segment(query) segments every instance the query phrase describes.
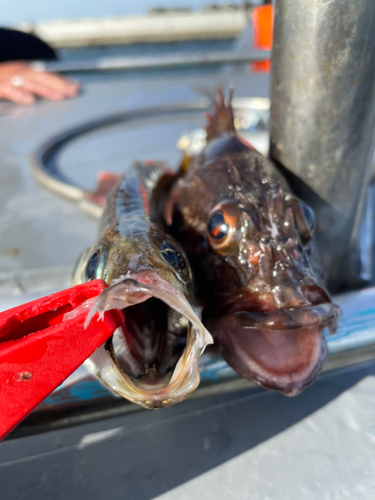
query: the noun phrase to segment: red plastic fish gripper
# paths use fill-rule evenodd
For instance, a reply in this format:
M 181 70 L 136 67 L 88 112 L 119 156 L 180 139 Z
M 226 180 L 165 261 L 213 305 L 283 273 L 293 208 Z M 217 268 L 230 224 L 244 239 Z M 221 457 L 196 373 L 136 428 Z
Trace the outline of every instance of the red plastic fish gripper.
M 99 295 L 107 287 L 103 280 L 94 280 L 42 298 L 0 313 L 0 440 L 4 437 L 93 353 L 99 346 L 103 344 L 124 321 L 124 316 L 120 311 L 114 310 L 105 313 L 102 320 L 96 314 L 85 330 L 84 323 L 91 308 L 82 306 L 86 301 Z M 63 319 L 66 313 L 76 310 L 69 318 Z

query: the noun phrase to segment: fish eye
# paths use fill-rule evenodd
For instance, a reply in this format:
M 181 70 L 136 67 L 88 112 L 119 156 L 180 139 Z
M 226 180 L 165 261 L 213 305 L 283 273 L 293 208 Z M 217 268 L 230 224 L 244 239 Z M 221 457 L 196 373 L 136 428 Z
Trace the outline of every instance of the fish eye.
M 286 199 L 287 205 L 292 211 L 294 218 L 295 226 L 299 234 L 300 240 L 303 245 L 308 243 L 312 238 L 314 233 L 315 227 L 315 216 L 313 210 L 306 204 L 294 196 L 292 195 L 287 195 L 285 199 Z
M 209 234 L 212 239 L 217 240 L 223 240 L 228 234 L 229 228 L 225 221 L 223 214 L 220 211 L 211 217 L 208 223 L 207 228 Z
M 210 245 L 214 250 L 224 254 L 230 253 L 233 249 L 235 244 L 237 243 L 240 232 L 241 220 L 237 202 L 232 200 L 223 202 L 215 207 L 210 214 L 207 225 L 207 234 Z
M 301 208 L 303 212 L 305 220 L 306 220 L 306 224 L 311 234 L 313 234 L 315 227 L 315 216 L 311 208 L 305 204 L 301 204 Z
M 90 258 L 86 266 L 86 274 L 88 281 L 95 279 L 97 266 L 99 256 L 99 252 L 97 250 Z
M 161 254 L 163 258 L 177 273 L 177 275 L 181 281 L 185 282 L 185 283 L 189 281 L 190 277 L 189 266 L 188 268 L 187 262 L 181 251 L 176 248 L 170 244 L 164 242 L 159 245 L 159 249 Z
M 307 205 L 301 202 L 298 203 L 299 213 L 297 216 L 295 214 L 296 223 L 302 242 L 306 243 L 310 241 L 313 235 L 315 228 L 315 217 L 314 213 L 311 208 Z

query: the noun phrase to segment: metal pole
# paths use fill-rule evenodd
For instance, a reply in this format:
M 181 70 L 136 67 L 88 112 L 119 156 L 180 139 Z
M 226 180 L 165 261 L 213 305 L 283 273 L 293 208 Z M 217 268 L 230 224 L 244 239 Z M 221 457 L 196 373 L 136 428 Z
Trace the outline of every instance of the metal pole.
M 361 284 L 358 277 L 367 265 L 360 242 L 363 208 L 365 204 L 375 142 L 375 0 L 276 0 L 272 62 L 271 155 L 284 167 L 297 194 L 306 200 L 314 208 L 317 218 L 317 241 L 322 254 L 331 289 L 336 291 L 344 286 L 357 286 Z

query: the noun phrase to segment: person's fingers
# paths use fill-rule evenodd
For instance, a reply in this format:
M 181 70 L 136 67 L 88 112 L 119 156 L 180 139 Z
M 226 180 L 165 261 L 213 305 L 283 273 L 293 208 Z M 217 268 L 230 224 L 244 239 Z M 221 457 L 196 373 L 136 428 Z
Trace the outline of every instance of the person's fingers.
M 30 93 L 42 98 L 49 100 L 58 101 L 64 99 L 66 95 L 54 89 L 39 83 L 37 83 L 28 78 L 22 86 L 22 89 Z
M 69 97 L 74 97 L 78 92 L 80 88 L 79 84 L 76 82 L 68 80 L 57 75 L 44 72 L 40 72 L 29 69 L 24 76 L 26 81 L 31 81 L 39 84 L 56 91 L 64 96 Z
M 18 104 L 24 105 L 28 105 L 32 104 L 35 100 L 33 96 L 28 92 L 24 90 L 15 87 L 9 84 L 0 83 L 0 99 L 6 99 Z
M 80 85 L 77 82 L 71 81 L 57 75 L 38 71 L 31 68 L 24 62 L 11 62 L 9 63 L 0 63 L 0 85 L 2 85 L 2 97 L 23 104 L 28 104 L 34 101 L 33 97 L 29 94 L 34 94 L 40 97 L 51 100 L 60 100 L 69 97 L 73 97 L 77 95 L 80 89 Z

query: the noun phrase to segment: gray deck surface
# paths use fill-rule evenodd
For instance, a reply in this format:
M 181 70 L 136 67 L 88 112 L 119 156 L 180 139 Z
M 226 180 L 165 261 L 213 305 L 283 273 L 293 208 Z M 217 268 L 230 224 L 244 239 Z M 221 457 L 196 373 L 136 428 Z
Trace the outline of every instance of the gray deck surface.
M 189 400 L 159 412 L 147 411 L 38 435 L 6 441 L 0 444 L 0 464 L 1 498 L 5 500 L 72 500 L 115 499 L 148 500 L 159 498 L 165 500 L 369 500 L 375 498 L 375 403 L 375 366 L 371 364 L 322 377 L 298 398 L 290 399 L 278 394 L 262 391 L 255 395 L 246 392 L 197 400 Z
M 299 397 L 291 399 L 266 391 L 246 392 L 188 401 L 159 412 L 144 411 L 38 435 L 8 440 L 0 444 L 0 465 L 1 499 L 80 499 L 183 500 L 188 499 L 331 500 L 342 499 L 369 500 L 375 498 L 375 363 L 370 363 L 323 376 Z M 17 303 L 68 285 L 72 268 L 80 252 L 95 240 L 97 223 L 79 212 L 74 204 L 46 191 L 35 183 L 30 173 L 29 156 L 42 141 L 67 128 L 110 113 L 154 105 L 196 100 L 199 92 L 212 92 L 217 84 L 235 83 L 237 96 L 268 96 L 267 77 L 263 75 L 249 77 L 246 71 L 236 70 L 235 76 L 230 73 L 160 77 L 144 74 L 141 79 L 127 78 L 88 84 L 79 98 L 63 103 L 42 103 L 28 109 L 0 102 L 0 301 L 0 308 L 5 309 Z M 93 185 L 96 172 L 100 170 L 124 171 L 132 160 L 152 157 L 177 162 L 179 155 L 174 143 L 181 134 L 201 124 L 203 119 L 198 116 L 188 119 L 175 117 L 148 121 L 131 127 L 123 125 L 92 133 L 68 145 L 61 155 L 61 163 L 65 172 L 89 188 Z

